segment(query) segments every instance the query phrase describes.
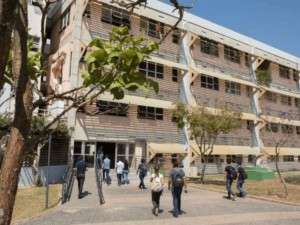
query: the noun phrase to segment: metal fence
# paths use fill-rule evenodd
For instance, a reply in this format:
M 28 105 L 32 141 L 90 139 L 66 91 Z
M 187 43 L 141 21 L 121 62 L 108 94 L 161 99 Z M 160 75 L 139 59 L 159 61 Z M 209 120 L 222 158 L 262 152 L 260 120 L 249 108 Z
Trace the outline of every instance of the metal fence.
M 104 204 L 105 202 L 102 190 L 102 179 L 103 181 L 101 170 L 98 159 L 95 156 L 95 166 L 96 164 L 95 171 L 95 175 L 97 186 L 99 199 L 100 205 Z
M 73 186 L 74 182 L 74 176 L 73 161 L 71 160 L 68 165 L 67 169 L 65 171 L 63 178 L 64 180 L 62 186 L 62 199 L 61 197 L 62 204 L 70 200 Z

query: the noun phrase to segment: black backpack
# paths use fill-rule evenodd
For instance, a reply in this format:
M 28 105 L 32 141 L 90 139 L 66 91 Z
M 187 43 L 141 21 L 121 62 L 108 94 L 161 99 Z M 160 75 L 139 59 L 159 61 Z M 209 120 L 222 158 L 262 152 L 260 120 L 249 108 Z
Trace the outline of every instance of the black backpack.
M 146 175 L 147 171 L 147 167 L 146 164 L 143 163 L 140 170 L 141 174 L 142 175 Z
M 245 181 L 248 177 L 248 176 L 247 172 L 243 169 L 243 173 L 242 176 L 243 174 L 243 178 Z
M 230 166 L 230 170 L 229 174 L 232 179 L 235 180 L 237 179 L 237 172 L 234 167 Z
M 176 172 L 176 170 L 173 170 L 174 174 L 173 179 L 172 186 L 176 188 L 182 188 L 184 186 L 183 175 L 181 168 L 179 172 Z

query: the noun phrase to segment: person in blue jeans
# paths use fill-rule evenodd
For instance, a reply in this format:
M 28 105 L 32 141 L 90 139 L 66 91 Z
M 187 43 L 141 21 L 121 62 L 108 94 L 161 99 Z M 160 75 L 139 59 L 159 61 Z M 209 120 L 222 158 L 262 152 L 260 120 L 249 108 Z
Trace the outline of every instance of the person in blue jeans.
M 99 164 L 100 168 L 102 168 L 103 162 L 103 157 L 104 155 L 103 150 L 103 146 L 101 146 L 99 150 L 98 148 L 97 155 L 98 160 L 99 158 Z
M 103 171 L 103 180 L 106 180 L 106 183 L 108 187 L 110 183 L 109 184 L 109 180 L 110 164 L 111 162 L 108 155 L 106 155 L 104 160 L 103 163 L 103 167 L 102 165 Z
M 173 169 L 169 174 L 168 188 L 169 192 L 171 190 L 173 198 L 173 208 L 174 206 L 173 212 L 173 216 L 178 219 L 178 215 L 184 214 L 183 213 L 181 210 L 181 196 L 183 189 L 183 185 L 185 188 L 185 193 L 187 193 L 187 186 L 185 174 L 183 170 L 179 168 L 179 166 L 178 162 L 175 162 L 173 165 Z M 178 178 L 182 180 L 180 181 L 183 181 L 182 187 L 173 187 L 176 186 L 175 183 Z M 171 189 L 171 185 L 172 183 L 172 187 Z
M 145 189 L 144 179 L 146 175 L 147 171 L 145 163 L 145 160 L 143 159 L 141 159 L 141 164 L 139 164 L 137 171 L 136 169 L 136 174 L 139 174 L 140 182 L 139 187 L 141 190 L 145 190 L 146 188 Z
M 244 190 L 243 188 L 244 180 L 244 170 L 241 166 L 241 164 L 243 163 L 239 162 L 237 164 L 238 169 L 237 176 L 237 189 L 240 191 L 239 196 L 240 197 L 245 198 L 247 194 Z
M 231 199 L 231 195 L 233 196 L 232 200 L 234 201 L 236 197 L 236 196 L 232 190 L 231 187 L 233 180 L 233 178 L 231 176 L 231 168 L 232 168 L 230 164 L 231 164 L 231 161 L 229 160 L 227 160 L 226 165 L 224 177 L 224 181 L 222 182 L 226 183 L 226 187 L 228 191 L 228 199 Z
M 123 175 L 126 175 L 125 176 L 125 184 L 127 184 L 128 186 L 129 182 L 128 178 L 129 170 L 129 164 L 127 159 L 125 159 L 124 164 Z M 124 180 L 124 176 L 123 176 L 123 180 Z

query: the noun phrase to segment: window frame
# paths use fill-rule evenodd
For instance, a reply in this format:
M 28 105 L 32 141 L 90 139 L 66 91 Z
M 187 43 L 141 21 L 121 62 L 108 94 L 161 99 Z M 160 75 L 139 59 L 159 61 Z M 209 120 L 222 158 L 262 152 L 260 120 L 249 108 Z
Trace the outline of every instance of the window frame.
M 218 42 L 215 41 L 204 37 L 200 36 L 200 51 L 206 54 L 213 55 L 211 56 L 219 57 L 219 49 Z
M 178 68 L 174 67 L 172 67 L 172 80 L 173 82 L 177 82 L 178 84 L 178 80 L 179 76 L 178 77 L 180 70 Z
M 241 95 L 241 84 L 234 82 L 225 80 L 225 92 L 230 94 Z
M 177 44 L 179 44 L 180 36 L 180 32 L 178 28 L 175 28 L 172 32 L 172 43 Z
M 281 105 L 292 106 L 292 101 L 290 96 L 284 95 L 281 94 Z
M 129 30 L 131 27 L 131 16 L 129 12 L 123 9 L 120 9 L 116 7 L 102 3 L 102 7 L 101 22 L 107 23 L 112 25 L 120 27 L 123 26 L 127 26 Z M 104 11 L 105 9 L 106 11 L 106 12 Z M 118 14 L 120 15 L 117 15 Z
M 161 39 L 163 36 L 165 32 L 165 24 L 159 21 L 151 19 L 146 17 L 140 16 L 140 31 L 145 30 L 145 35 L 147 35 L 156 38 Z M 151 28 L 152 26 L 155 27 L 155 30 Z M 158 26 L 160 27 L 157 27 Z
M 265 96 L 264 97 L 265 101 L 276 103 L 277 103 L 277 94 L 274 92 L 266 91 Z M 275 99 L 274 97 L 275 95 Z
M 244 59 L 245 57 L 245 65 L 249 67 L 250 67 L 250 57 L 249 53 L 244 53 L 245 55 Z
M 113 109 L 118 108 L 120 111 L 116 113 L 110 113 L 104 114 L 110 116 L 128 117 L 128 115 L 129 105 L 127 104 L 115 102 L 101 100 L 97 100 L 96 105 L 97 109 L 101 112 L 105 112 L 111 109 Z
M 252 120 L 247 120 L 247 130 L 253 130 L 254 128 L 254 121 Z
M 70 22 L 70 6 L 69 9 L 68 7 L 60 17 L 60 31 L 58 32 L 61 32 L 69 26 Z
M 266 126 L 266 130 L 267 132 L 271 132 L 271 131 L 275 133 L 279 132 L 279 128 L 278 124 L 274 123 L 270 123 L 268 124 L 272 127 L 270 129 L 267 123 Z
M 284 155 L 283 158 L 283 162 L 295 162 L 295 156 L 293 155 Z
M 140 105 L 138 105 L 137 108 L 137 118 L 141 119 L 158 120 L 164 120 L 164 109 L 162 108 L 152 107 Z M 144 114 L 144 116 L 141 116 L 141 114 Z M 157 112 L 160 110 L 161 110 L 161 112 Z
M 240 53 L 241 51 L 230 46 L 226 45 L 224 45 L 224 58 L 230 61 L 240 64 L 241 62 L 241 55 Z
M 152 77 L 159 79 L 164 79 L 164 64 L 161 64 L 149 61 L 143 61 L 139 66 L 139 72 L 143 73 L 145 76 Z M 152 70 L 149 70 L 149 65 L 155 66 L 153 67 L 156 69 Z M 162 72 L 158 72 L 158 66 L 162 68 Z M 142 68 L 140 67 L 144 64 L 146 64 L 146 68 Z
M 219 78 L 213 77 L 205 74 L 201 74 L 201 87 L 204 88 L 213 90 L 218 91 L 220 90 L 220 87 Z M 209 83 L 209 79 L 212 79 L 212 83 Z M 203 81 L 205 77 L 206 81 L 204 83 Z
M 285 124 L 282 124 L 282 133 L 287 134 L 293 134 L 293 126 Z
M 290 79 L 290 69 L 288 67 L 281 65 L 279 65 L 279 75 L 281 78 Z
M 299 81 L 299 73 L 297 76 L 297 71 L 295 70 L 293 70 L 293 80 L 297 82 Z
M 231 163 L 243 162 L 243 155 L 226 155 L 226 162 L 228 159 L 232 162 Z

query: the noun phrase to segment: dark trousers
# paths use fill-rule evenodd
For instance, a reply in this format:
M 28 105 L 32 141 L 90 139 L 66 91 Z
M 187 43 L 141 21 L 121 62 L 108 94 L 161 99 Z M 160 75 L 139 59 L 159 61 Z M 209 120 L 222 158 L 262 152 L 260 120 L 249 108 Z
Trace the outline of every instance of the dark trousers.
M 152 191 L 152 201 L 154 209 L 154 211 L 157 207 L 159 209 L 160 202 L 161 192 L 160 190 L 160 192 L 156 192 Z
M 110 170 L 108 169 L 103 169 L 103 180 L 107 179 L 106 180 L 107 185 L 109 182 L 109 174 Z
M 144 181 L 144 177 L 146 176 L 142 175 L 139 175 L 140 181 L 139 189 L 140 188 L 146 189 L 145 188 Z
M 180 214 L 181 214 L 181 196 L 183 188 L 178 188 L 172 187 L 172 191 L 173 199 L 173 205 L 174 207 L 173 214 L 177 216 Z
M 118 174 L 117 172 L 117 176 L 118 184 L 121 185 L 122 179 L 122 174 Z
M 226 182 L 226 187 L 228 191 L 228 197 L 229 199 L 231 195 L 234 196 L 235 196 L 234 192 L 232 191 L 231 186 L 233 182 L 233 179 L 227 179 Z
M 83 187 L 85 179 L 85 176 L 84 175 L 80 175 L 79 178 L 77 175 L 78 187 L 78 195 L 80 195 L 81 197 L 82 193 Z
M 242 197 L 245 195 L 246 195 L 246 193 L 243 188 L 243 186 L 244 180 L 238 180 L 237 183 L 237 189 L 240 191 L 239 196 Z

